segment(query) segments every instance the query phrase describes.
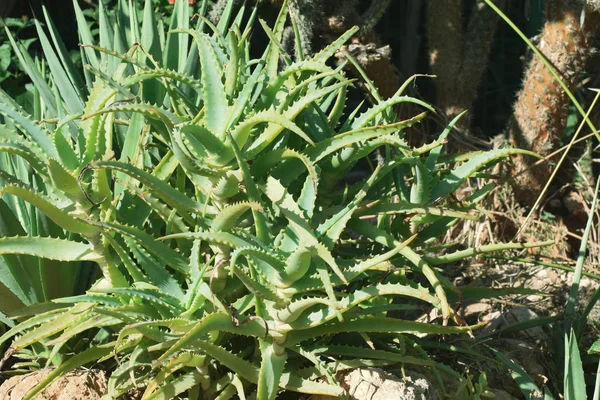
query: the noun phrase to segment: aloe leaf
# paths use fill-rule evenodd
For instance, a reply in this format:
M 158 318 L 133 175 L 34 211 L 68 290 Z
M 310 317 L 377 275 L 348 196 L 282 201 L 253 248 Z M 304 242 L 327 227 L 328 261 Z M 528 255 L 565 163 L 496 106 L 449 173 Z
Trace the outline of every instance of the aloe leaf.
M 141 47 L 147 53 L 146 64 L 152 66 L 158 65 L 155 60 L 162 60 L 162 55 L 159 34 L 156 21 L 154 15 L 153 5 L 151 0 L 146 0 L 144 8 L 140 36 Z M 144 81 L 143 90 L 143 96 L 144 100 L 154 104 L 162 104 L 165 95 L 165 91 L 160 82 L 154 80 Z
M 448 254 L 437 256 L 424 257 L 424 260 L 431 265 L 437 265 L 454 262 L 467 258 L 476 257 L 477 255 L 514 249 L 521 249 L 534 248 L 555 245 L 555 240 L 549 240 L 551 241 L 527 243 L 502 243 L 486 245 L 475 248 L 468 248 L 470 249 L 456 251 Z
M 98 315 L 88 315 L 88 316 L 67 328 L 60 336 L 46 343 L 49 346 L 54 346 L 53 353 L 56 353 L 60 348 L 59 344 L 64 343 L 71 338 L 79 334 L 95 328 L 114 326 L 123 323 L 119 319 L 108 316 Z M 52 360 L 54 357 L 52 356 L 48 359 Z
M 397 104 L 407 102 L 419 105 L 434 113 L 435 109 L 431 106 L 423 101 L 418 99 L 406 96 L 396 96 L 381 102 L 371 108 L 355 119 L 352 123 L 350 127 L 351 130 L 356 130 L 366 126 L 372 122 L 381 114 L 388 111 Z
M 326 247 L 319 242 L 315 234 L 310 226 L 303 216 L 303 213 L 295 201 L 284 186 L 276 179 L 269 177 L 264 189 L 265 193 L 271 200 L 282 212 L 288 220 L 290 227 L 305 246 L 314 249 L 317 256 L 327 263 L 327 264 L 342 281 L 346 282 L 345 278 L 334 258 Z
M 66 47 L 60 37 L 54 23 L 50 17 L 46 7 L 42 4 L 42 9 L 47 26 L 58 55 L 72 84 L 80 99 L 84 100 L 87 96 L 87 91 L 84 83 L 78 71 L 70 57 Z
M 182 393 L 198 385 L 202 382 L 202 376 L 196 371 L 191 371 L 181 375 L 163 385 L 149 397 L 146 397 L 150 400 L 169 400 Z
M 316 191 L 319 180 L 319 167 L 314 164 L 307 156 L 293 149 L 282 148 L 266 152 L 257 157 L 251 165 L 250 170 L 254 176 L 264 176 L 272 168 L 283 161 L 292 159 L 296 159 L 303 163 L 308 173 L 308 178 Z
M 252 97 L 258 85 L 261 84 L 261 80 L 264 76 L 264 65 L 261 61 L 256 67 L 245 83 L 238 96 L 233 102 L 227 121 L 226 126 L 233 126 L 238 123 L 245 110 L 254 104 Z
M 266 73 L 270 80 L 275 79 L 278 73 L 280 50 L 275 44 L 270 42 L 265 52 L 266 58 L 265 57 L 266 65 Z M 273 36 L 279 41 L 281 41 L 288 12 L 289 5 L 288 0 L 284 0 L 281 7 L 273 29 Z
M 83 117 L 81 121 L 82 132 L 85 139 L 85 148 L 81 164 L 85 165 L 98 157 L 98 149 L 104 128 L 101 114 L 93 114 L 88 117 Z M 96 80 L 94 83 L 87 101 L 84 112 L 86 114 L 93 113 L 105 106 L 108 101 L 115 96 L 114 90 L 106 88 L 104 84 L 100 81 Z
M 442 146 L 439 146 L 431 150 L 425 162 L 425 166 L 426 166 L 428 170 L 433 171 L 438 161 L 439 156 L 442 150 Z M 436 141 L 437 142 L 441 142 L 445 141 L 457 122 L 469 111 L 467 109 L 456 116 L 446 127 L 442 132 Z
M 139 181 L 152 190 L 160 198 L 170 206 L 176 209 L 184 215 L 186 212 L 203 211 L 203 205 L 199 204 L 187 196 L 151 174 L 141 169 L 135 167 L 127 163 L 115 161 L 97 161 L 92 165 L 96 168 L 103 168 L 121 172 Z
M 276 254 L 264 249 L 253 247 L 241 247 L 236 249 L 231 253 L 230 260 L 230 265 L 231 273 L 234 273 L 238 258 L 242 256 L 247 258 L 251 257 L 264 262 L 262 263 L 258 263 L 257 267 L 268 280 L 277 280 L 285 265 L 284 261 Z M 265 266 L 265 262 L 270 268 L 266 269 Z
M 498 149 L 489 151 L 479 155 L 471 159 L 452 171 L 444 178 L 432 188 L 431 195 L 431 200 L 434 201 L 439 198 L 455 191 L 464 181 L 475 173 L 479 171 L 488 164 L 510 155 L 518 154 L 529 155 L 535 157 L 540 157 L 535 153 L 520 149 L 515 149 L 507 148 L 505 149 Z
M 313 217 L 315 205 L 316 205 L 317 191 L 317 186 L 318 182 L 316 182 L 310 177 L 312 176 L 307 176 L 304 183 L 302 191 L 298 200 L 298 206 L 305 212 L 305 216 L 310 219 Z
M 339 318 L 338 314 L 342 315 L 360 304 L 375 298 L 380 298 L 383 296 L 402 296 L 417 299 L 438 307 L 441 302 L 425 288 L 398 284 L 373 284 L 373 285 L 356 290 L 338 301 L 327 301 L 322 298 L 304 298 L 291 303 L 282 311 L 277 314 L 285 322 L 289 324 L 288 329 L 292 330 L 310 328 L 322 325 L 336 318 Z M 311 311 L 303 312 L 314 306 L 319 306 Z
M 71 172 L 79 169 L 80 166 L 79 159 L 72 145 L 68 142 L 63 133 L 63 129 L 68 121 L 61 121 L 54 134 L 54 144 L 60 160 L 63 166 Z
M 295 322 L 300 317 L 303 312 L 312 307 L 318 305 L 323 305 L 330 309 L 334 309 L 338 305 L 337 301 L 332 301 L 328 299 L 319 297 L 309 297 L 294 301 L 286 306 L 284 309 L 277 311 L 277 319 L 285 324 L 289 324 Z M 310 328 L 310 325 L 306 326 Z
M 241 172 L 244 183 L 246 187 L 248 198 L 251 202 L 262 204 L 260 194 L 257 186 L 249 169 L 247 160 L 244 154 L 240 150 L 235 141 L 229 132 L 227 132 L 227 137 L 229 140 L 231 147 L 234 152 L 237 163 Z M 264 243 L 268 243 L 268 231 L 266 218 L 262 213 L 257 210 L 252 210 L 252 212 L 255 224 L 256 237 Z
M 34 20 L 38 36 L 40 39 L 45 58 L 48 63 L 53 79 L 65 105 L 70 114 L 79 114 L 83 112 L 84 106 L 83 102 L 64 69 L 49 41 L 47 36 L 38 20 Z
M 73 5 L 75 10 L 75 14 L 78 28 L 78 32 L 80 43 L 85 44 L 91 44 L 95 42 L 91 33 L 89 26 L 81 9 L 79 5 L 77 0 L 73 0 Z M 87 48 L 83 48 L 86 60 L 96 69 L 101 69 L 100 62 L 96 54 L 93 49 Z
M 188 75 L 171 70 L 155 67 L 151 69 L 142 69 L 136 72 L 136 74 L 126 77 L 121 82 L 122 87 L 130 87 L 136 84 L 152 79 L 164 78 L 180 84 L 187 85 L 197 91 L 201 91 L 203 86 L 201 82 Z
M 284 348 L 278 345 L 272 340 L 258 339 L 260 340 L 261 362 L 258 379 L 257 398 L 269 400 L 274 400 L 277 395 L 279 383 L 282 376 L 287 358 Z
M 159 198 L 154 196 L 151 192 L 145 191 L 138 187 L 129 183 L 123 182 L 124 187 L 127 188 L 128 192 L 136 195 L 149 206 L 151 210 L 155 212 L 165 223 L 169 231 L 182 232 L 189 231 L 189 227 L 186 225 L 186 221 L 193 225 L 193 219 L 179 216 L 176 212 L 160 201 Z
M 140 113 L 151 120 L 162 122 L 168 129 L 172 129 L 174 125 L 180 122 L 176 116 L 168 111 L 160 108 L 160 107 L 149 104 L 131 103 L 123 103 L 118 101 L 113 104 L 88 114 L 84 118 L 85 120 L 109 113 L 126 112 L 131 112 Z
M 431 182 L 433 174 L 433 171 L 428 170 L 425 165 L 418 160 L 414 168 L 414 177 L 415 181 L 411 187 L 410 198 L 410 202 L 417 205 L 422 205 L 427 204 L 430 200 L 431 186 Z
M 329 249 L 332 249 L 337 242 L 344 231 L 348 222 L 352 217 L 359 205 L 367 195 L 373 184 L 380 178 L 381 166 L 378 165 L 372 175 L 365 183 L 361 189 L 350 203 L 340 211 L 324 222 L 316 229 L 317 236 L 322 239 Z
M 253 296 L 258 299 L 263 299 L 268 300 L 279 306 L 284 306 L 286 301 L 280 294 L 273 290 L 271 284 L 264 284 L 259 281 L 248 274 L 240 268 L 236 268 L 232 270 L 236 276 Z
M 267 24 L 264 20 L 259 18 L 259 21 L 269 40 L 269 45 L 273 45 L 277 48 L 281 58 L 287 66 L 291 65 L 292 61 L 290 56 L 285 50 L 279 39 L 277 38 L 275 34 Z
M 426 113 L 422 113 L 410 119 L 387 125 L 363 128 L 357 130 L 342 133 L 318 143 L 313 147 L 306 150 L 305 152 L 310 158 L 316 162 L 322 159 L 336 151 L 355 143 L 372 139 L 376 137 L 396 132 L 408 127 L 422 120 L 426 115 Z
M 21 42 L 17 43 L 6 25 L 4 27 L 5 31 L 13 49 L 14 53 L 17 57 L 23 69 L 32 81 L 35 86 L 35 88 L 41 98 L 45 102 L 45 106 L 49 112 L 47 116 L 54 117 L 58 116 L 58 109 L 55 96 L 52 92 L 52 90 L 40 72 L 40 68 L 31 57 Z
M 55 334 L 62 331 L 77 322 L 87 317 L 88 314 L 92 311 L 93 305 L 89 303 L 80 303 L 54 319 L 32 330 L 25 333 L 14 341 L 12 345 L 15 349 L 20 349 L 30 345 Z
M 587 399 L 586 385 L 581 357 L 578 346 L 576 336 L 574 330 L 571 330 L 567 336 L 565 333 L 565 350 L 564 373 L 564 390 L 565 398 L 570 399 Z
M 367 333 L 374 332 L 385 332 L 421 334 L 437 334 L 441 335 L 450 334 L 459 334 L 471 331 L 478 327 L 464 326 L 444 326 L 419 322 L 402 320 L 394 318 L 383 317 L 367 316 L 367 317 L 348 319 L 342 322 L 335 321 L 312 328 L 300 330 L 293 330 L 287 334 L 287 339 L 285 343 L 286 347 L 293 346 L 308 339 L 317 338 L 324 335 L 340 333 L 359 332 Z
M 184 233 L 178 233 L 160 237 L 156 240 L 183 239 L 197 239 L 209 242 L 209 243 L 217 245 L 223 245 L 233 249 L 240 247 L 252 246 L 251 243 L 235 235 L 225 232 L 188 232 Z
M 178 315 L 184 311 L 180 302 L 177 298 L 157 289 L 124 288 L 100 288 L 90 290 L 90 293 L 101 293 L 122 295 L 126 298 L 139 299 L 152 303 L 153 306 L 158 306 L 167 309 L 174 315 Z
M 158 364 L 162 363 L 170 356 L 192 344 L 195 343 L 210 331 L 218 330 L 237 334 L 253 336 L 265 336 L 265 330 L 264 322 L 260 322 L 256 320 L 251 320 L 246 324 L 235 326 L 230 315 L 222 313 L 214 313 L 205 317 L 199 322 L 156 360 Z M 230 368 L 230 366 L 225 363 L 223 359 L 219 358 L 222 363 Z M 257 381 L 254 377 L 251 381 Z
M 408 246 L 404 246 L 399 253 L 411 262 L 427 279 L 435 291 L 441 303 L 442 315 L 447 319 L 453 314 L 452 310 L 448 302 L 446 294 L 442 284 L 431 267 L 425 261 L 422 257 Z M 353 230 L 364 235 L 381 244 L 390 248 L 399 247 L 403 245 L 391 235 L 385 231 L 362 220 L 351 220 L 348 225 Z
M 211 225 L 211 232 L 226 232 L 231 230 L 235 225 L 241 216 L 247 211 L 251 209 L 259 211 L 262 211 L 262 207 L 260 204 L 252 202 L 243 202 L 230 205 L 226 207 L 216 216 Z
M 17 143 L 5 142 L 0 141 L 0 153 L 3 152 L 9 153 L 20 156 L 24 159 L 40 174 L 47 175 L 48 172 L 43 162 L 29 147 L 24 144 Z M 0 129 L 0 135 L 4 131 Z
M 508 368 L 512 377 L 526 399 L 542 398 L 542 392 L 528 375 L 526 371 L 519 365 L 505 356 L 500 352 L 488 346 L 488 347 L 494 354 L 498 360 Z
M 358 358 L 365 359 L 376 359 L 392 361 L 404 364 L 426 366 L 436 366 L 435 362 L 430 360 L 417 358 L 412 356 L 405 355 L 390 351 L 364 348 L 354 346 L 334 345 L 329 344 L 329 345 L 318 346 L 315 350 L 318 354 L 322 353 L 337 356 Z
M 201 78 L 204 92 L 204 102 L 206 109 L 206 127 L 220 138 L 224 139 L 225 121 L 225 117 L 229 112 L 229 106 L 224 85 L 222 79 L 223 72 L 220 65 L 215 52 L 206 35 L 200 32 L 187 29 L 177 31 L 188 33 L 193 36 L 198 47 L 202 72 Z
M 283 113 L 284 117 L 291 121 L 295 119 L 299 114 L 324 96 L 339 89 L 341 87 L 349 84 L 349 81 L 344 81 L 326 87 L 321 89 L 310 92 L 307 95 L 303 96 Z M 274 125 L 270 124 L 260 136 L 251 144 L 247 150 L 249 159 L 253 158 L 266 147 L 273 142 L 286 127 L 278 124 Z M 300 136 L 304 137 L 305 135 Z
M 234 97 L 237 93 L 240 70 L 240 62 L 238 54 L 239 36 L 234 33 L 238 29 L 236 25 L 235 30 L 231 30 L 227 37 L 227 45 L 229 56 L 229 61 L 225 70 L 225 84 L 226 96 L 230 99 Z
M 106 235 L 105 238 L 110 245 L 115 251 L 129 274 L 135 282 L 147 282 L 147 279 L 140 270 L 131 259 L 129 255 L 121 245 L 118 241 L 109 235 Z
M 427 206 L 419 207 L 411 203 L 399 202 L 397 203 L 387 203 L 377 204 L 358 209 L 355 215 L 364 217 L 369 216 L 387 215 L 406 214 L 417 214 L 454 217 L 466 220 L 479 221 L 481 216 L 463 211 L 451 209 L 452 208 L 432 207 Z
M 95 261 L 100 257 L 93 252 L 89 245 L 77 242 L 67 240 L 41 237 L 29 237 L 17 236 L 15 237 L 4 237 L 0 238 L 0 254 L 21 254 L 34 256 L 59 261 Z
M 139 51 L 139 44 L 135 43 L 128 51 L 122 53 L 99 46 L 89 43 L 91 44 L 81 44 L 80 46 L 84 49 L 91 49 L 100 53 L 109 55 L 124 62 L 120 67 L 122 70 L 120 74 L 116 72 L 112 76 L 120 80 L 124 78 L 124 73 L 127 69 L 128 65 L 134 66 L 139 68 L 143 70 L 148 67 L 139 60 L 133 56 Z M 102 70 L 95 67 L 91 67 L 95 71 L 100 71 Z
M 221 167 L 226 165 L 235 157 L 230 147 L 208 129 L 203 126 L 192 124 L 179 127 L 178 131 L 183 137 L 185 143 L 194 156 L 204 161 L 206 164 Z
M 277 94 L 288 79 L 296 74 L 308 72 L 332 73 L 336 73 L 335 70 L 323 63 L 309 60 L 303 60 L 287 66 L 282 72 L 280 72 L 277 76 L 264 90 L 263 94 L 266 99 L 274 99 Z M 268 102 L 267 105 L 271 105 Z
M 36 193 L 28 189 L 18 186 L 11 185 L 0 188 L 0 194 L 11 194 L 20 198 L 26 201 L 34 206 L 44 213 L 58 225 L 64 229 L 71 232 L 87 235 L 95 235 L 99 230 L 95 227 L 78 218 L 74 217 L 63 209 L 53 204 L 48 200 Z
M 188 273 L 189 269 L 189 266 L 186 259 L 179 253 L 162 243 L 155 241 L 154 237 L 136 228 L 116 223 L 104 222 L 96 222 L 95 225 L 102 227 L 108 230 L 121 233 L 121 234 L 132 238 L 141 244 L 156 257 L 170 267 L 181 273 Z
M 238 125 L 232 133 L 232 136 L 239 147 L 243 147 L 247 140 L 252 129 L 257 125 L 263 123 L 275 124 L 279 126 L 279 129 L 271 129 L 267 128 L 264 133 L 259 136 L 250 146 L 248 150 L 250 160 L 272 142 L 275 138 L 284 128 L 291 131 L 313 146 L 314 143 L 307 134 L 302 131 L 298 126 L 284 116 L 272 110 L 266 110 L 258 113 Z
M 115 48 L 116 41 L 114 41 L 114 34 L 111 23 L 109 20 L 104 3 L 98 3 L 98 13 L 99 35 L 99 42 L 100 46 L 105 47 L 113 51 Z M 101 54 L 100 60 L 102 65 L 107 65 L 109 73 L 114 71 L 115 64 L 114 60 L 108 61 L 105 54 Z
M 57 157 L 56 149 L 54 147 L 50 133 L 34 122 L 31 116 L 26 113 L 21 106 L 16 103 L 12 98 L 1 89 L 0 90 L 0 112 L 8 117 L 16 123 L 16 125 L 20 127 L 22 132 L 33 141 L 37 143 L 42 150 L 50 157 Z
M 0 337 L 0 344 L 5 343 L 8 339 L 37 325 L 44 324 L 49 322 L 68 310 L 59 306 L 58 308 L 40 313 L 39 312 L 35 314 L 26 320 L 13 327 L 5 333 Z
M 340 49 L 342 45 L 350 39 L 355 33 L 359 31 L 359 26 L 354 26 L 348 30 L 337 39 L 331 43 L 322 50 L 313 56 L 312 60 L 319 62 L 325 62 L 330 58 Z

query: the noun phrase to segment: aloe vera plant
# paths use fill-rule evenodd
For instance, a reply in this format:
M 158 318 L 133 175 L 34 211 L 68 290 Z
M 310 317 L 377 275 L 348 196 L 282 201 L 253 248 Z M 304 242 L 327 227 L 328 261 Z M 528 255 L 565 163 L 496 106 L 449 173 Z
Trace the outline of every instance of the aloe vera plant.
M 95 263 L 102 275 L 83 295 L 64 297 L 9 313 L 22 321 L 0 337 L 0 344 L 12 339 L 10 355 L 41 342 L 50 352 L 47 359 L 59 366 L 26 397 L 32 398 L 63 373 L 91 362 L 103 362 L 111 371 L 106 398 L 117 398 L 131 389 L 144 388 L 143 398 L 161 399 L 184 394 L 209 398 L 250 397 L 273 400 L 281 390 L 338 396 L 343 393 L 334 376 L 340 370 L 367 365 L 412 364 L 439 368 L 406 334 L 459 334 L 473 328 L 461 325 L 447 300 L 446 290 L 456 290 L 433 266 L 489 251 L 520 246 L 512 243 L 437 256 L 427 253 L 427 244 L 444 234 L 447 227 L 462 219 L 479 219 L 475 206 L 493 188 L 490 184 L 457 204 L 450 196 L 463 182 L 492 163 L 520 151 L 511 148 L 454 157 L 440 154 L 449 132 L 460 116 L 433 143 L 413 149 L 403 140 L 403 130 L 424 119 L 426 112 L 397 122 L 390 111 L 397 103 L 412 102 L 432 112 L 431 106 L 403 94 L 411 79 L 391 98 L 368 107 L 346 110 L 347 92 L 354 82 L 326 62 L 357 30 L 351 30 L 310 59 L 292 62 L 279 45 L 288 10 L 285 2 L 273 29 L 262 23 L 271 41 L 260 59 L 251 59 L 248 47 L 257 12 L 242 8 L 235 13 L 231 0 L 216 27 L 202 17 L 192 29 L 186 2 L 178 0 L 167 37 L 154 17 L 148 0 L 140 30 L 138 18 L 127 1 L 119 2 L 115 26 L 100 2 L 100 43 L 96 46 L 75 1 L 86 71 L 80 76 L 69 62 L 48 18 L 53 47 L 38 24 L 49 74 L 20 52 L 44 106 L 32 116 L 1 92 L 0 110 L 7 124 L 2 127 L 0 185 L 2 218 L 11 226 L 30 227 L 31 214 L 44 223 L 44 229 L 2 231 L 0 251 L 6 263 L 51 260 L 58 267 Z M 387 311 L 409 307 L 438 307 L 445 323 L 440 326 L 387 317 Z M 89 347 L 70 358 L 52 361 L 83 334 L 91 340 Z M 362 166 L 377 148 L 386 156 L 370 169 Z M 354 170 L 368 171 L 352 183 L 345 178 Z M 4 286 L 21 278 L 15 274 L 0 277 Z

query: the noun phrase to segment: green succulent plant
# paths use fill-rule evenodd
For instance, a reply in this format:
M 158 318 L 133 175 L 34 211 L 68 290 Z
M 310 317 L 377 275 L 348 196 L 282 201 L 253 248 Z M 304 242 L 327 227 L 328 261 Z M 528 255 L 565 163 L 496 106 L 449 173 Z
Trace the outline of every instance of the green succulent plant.
M 26 396 L 32 398 L 57 377 L 77 367 L 100 362 L 111 371 L 106 398 L 117 398 L 133 388 L 144 388 L 144 399 L 167 399 L 187 393 L 187 398 L 243 398 L 274 399 L 281 390 L 338 396 L 344 394 L 336 379 L 337 371 L 354 367 L 403 363 L 445 369 L 422 352 L 408 334 L 456 334 L 471 331 L 454 314 L 445 293 L 455 289 L 434 266 L 490 251 L 523 246 L 514 242 L 440 255 L 428 254 L 428 245 L 459 220 L 480 218 L 476 205 L 494 187 L 490 184 L 457 203 L 450 196 L 470 177 L 510 154 L 527 152 L 506 148 L 483 153 L 444 155 L 440 152 L 455 121 L 434 142 L 415 149 L 403 140 L 403 130 L 425 118 L 425 112 L 405 121 L 395 121 L 392 107 L 409 101 L 433 112 L 427 103 L 402 95 L 410 80 L 392 98 L 346 110 L 347 92 L 354 82 L 326 63 L 357 30 L 353 29 L 311 58 L 293 63 L 280 44 L 288 8 L 285 2 L 273 29 L 262 23 L 271 41 L 260 59 L 251 59 L 248 47 L 257 13 L 242 6 L 235 15 L 231 0 L 216 26 L 202 17 L 192 29 L 187 2 L 177 1 L 167 37 L 147 0 L 142 26 L 127 1 L 120 1 L 113 17 L 100 5 L 100 44 L 96 46 L 75 0 L 86 72 L 81 76 L 70 63 L 48 17 L 52 45 L 38 23 L 48 72 L 12 42 L 36 87 L 39 103 L 32 116 L 0 90 L 0 111 L 5 117 L 0 144 L 0 209 L 2 218 L 0 243 L 2 295 L 22 298 L 10 281 L 30 285 L 16 273 L 29 264 L 46 272 L 46 284 L 64 284 L 49 275 L 58 269 L 96 263 L 102 275 L 84 294 L 50 300 L 50 296 L 27 299 L 25 309 L 5 311 L 20 322 L 0 338 L 0 344 L 13 340 L 6 357 L 40 344 L 49 351 L 45 358 L 57 368 Z M 446 324 L 428 324 L 388 317 L 387 311 L 438 307 Z M 374 167 L 369 156 L 379 148 L 385 154 Z

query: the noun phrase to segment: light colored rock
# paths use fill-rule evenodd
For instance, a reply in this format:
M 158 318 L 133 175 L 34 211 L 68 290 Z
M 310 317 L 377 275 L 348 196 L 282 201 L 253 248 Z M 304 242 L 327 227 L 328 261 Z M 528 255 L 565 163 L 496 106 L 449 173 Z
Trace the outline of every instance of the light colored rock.
M 57 380 L 43 391 L 40 395 L 36 396 L 36 400 L 99 400 L 106 390 L 107 381 L 103 371 L 93 370 L 86 371 L 75 371 L 68 374 Z M 42 370 L 28 374 L 11 377 L 0 386 L 0 400 L 20 400 L 36 385 L 50 373 L 50 370 Z
M 487 335 L 499 329 L 538 318 L 538 315 L 533 311 L 525 307 L 520 306 L 508 309 L 503 312 L 497 311 L 489 314 L 483 317 L 483 321 L 490 321 L 477 335 Z M 536 326 L 524 330 L 518 333 L 536 340 L 543 340 L 547 339 L 547 335 L 540 326 Z
M 491 309 L 491 304 L 482 302 L 478 302 L 476 303 L 472 303 L 465 306 L 462 310 L 462 316 L 465 318 L 472 316 L 480 316 L 483 314 L 488 313 Z
M 351 399 L 356 400 L 439 400 L 440 398 L 437 392 L 429 381 L 422 375 L 414 373 L 408 373 L 405 379 L 396 376 L 376 368 L 369 368 L 365 369 L 355 369 L 345 376 L 343 380 L 343 385 L 346 389 Z

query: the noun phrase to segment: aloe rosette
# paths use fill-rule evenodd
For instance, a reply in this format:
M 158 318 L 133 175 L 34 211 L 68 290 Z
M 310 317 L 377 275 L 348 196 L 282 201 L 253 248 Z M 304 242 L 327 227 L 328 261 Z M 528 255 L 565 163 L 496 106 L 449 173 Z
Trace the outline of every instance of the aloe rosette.
M 74 69 L 48 17 L 52 46 L 40 24 L 38 28 L 50 74 L 45 75 L 25 52 L 19 51 L 46 109 L 33 117 L 1 91 L 0 111 L 7 122 L 2 128 L 0 185 L 2 218 L 28 226 L 20 210 L 26 205 L 35 208 L 50 228 L 38 236 L 16 230 L 0 237 L 0 252 L 6 260 L 29 259 L 98 264 L 101 276 L 85 294 L 64 297 L 9 313 L 13 318 L 25 319 L 0 337 L 0 343 L 13 339 L 9 355 L 41 343 L 49 350 L 48 363 L 58 367 L 26 397 L 32 398 L 61 374 L 92 362 L 101 362 L 111 371 L 106 398 L 117 398 L 133 388 L 144 388 L 143 398 L 170 398 L 177 395 L 229 398 L 233 396 L 272 399 L 282 390 L 338 396 L 343 393 L 335 378 L 337 371 L 358 366 L 403 363 L 438 368 L 406 334 L 452 334 L 470 331 L 471 327 L 459 325 L 445 293 L 456 289 L 432 266 L 466 258 L 478 253 L 522 246 L 512 243 L 436 256 L 427 253 L 427 245 L 460 219 L 479 219 L 475 205 L 493 188 L 489 184 L 457 205 L 448 199 L 464 181 L 496 161 L 523 150 L 507 149 L 461 155 L 459 161 L 440 152 L 455 119 L 434 143 L 413 149 L 403 139 L 403 130 L 425 118 L 425 112 L 405 121 L 395 121 L 391 109 L 401 102 L 411 102 L 433 112 L 428 104 L 403 94 L 411 79 L 392 98 L 348 111 L 345 104 L 354 81 L 326 63 L 357 30 L 352 29 L 310 59 L 293 61 L 280 45 L 287 14 L 285 2 L 273 29 L 262 23 L 271 41 L 260 59 L 250 59 L 249 46 L 257 10 L 238 9 L 231 0 L 216 27 L 202 17 L 191 27 L 187 3 L 178 0 L 166 38 L 147 0 L 139 30 L 138 12 L 125 1 L 119 1 L 114 27 L 101 2 L 99 45 L 95 45 L 76 1 L 85 72 L 82 76 Z M 449 325 L 428 324 L 388 317 L 387 311 L 402 308 L 437 307 Z M 90 345 L 71 358 L 59 356 L 85 336 Z M 355 169 L 367 172 L 350 184 L 345 178 Z M 385 155 L 369 169 L 374 150 Z

